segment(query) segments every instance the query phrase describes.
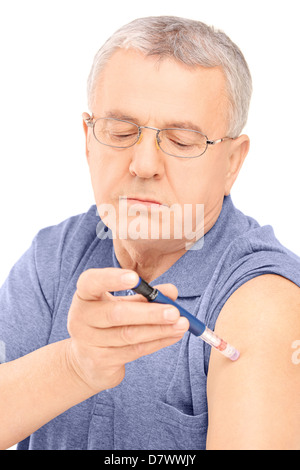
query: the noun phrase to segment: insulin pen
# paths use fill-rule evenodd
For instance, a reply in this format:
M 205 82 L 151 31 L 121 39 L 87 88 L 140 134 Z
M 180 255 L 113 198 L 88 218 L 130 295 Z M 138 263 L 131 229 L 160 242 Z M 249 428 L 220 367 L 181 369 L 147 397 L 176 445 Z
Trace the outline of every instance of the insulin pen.
M 148 301 L 174 305 L 179 310 L 180 314 L 188 319 L 190 324 L 189 331 L 200 338 L 232 361 L 236 361 L 240 355 L 239 351 L 219 337 L 202 322 L 191 314 L 177 303 L 168 297 L 164 295 L 157 289 L 151 286 L 140 277 L 137 285 L 132 290 L 139 294 L 143 295 Z

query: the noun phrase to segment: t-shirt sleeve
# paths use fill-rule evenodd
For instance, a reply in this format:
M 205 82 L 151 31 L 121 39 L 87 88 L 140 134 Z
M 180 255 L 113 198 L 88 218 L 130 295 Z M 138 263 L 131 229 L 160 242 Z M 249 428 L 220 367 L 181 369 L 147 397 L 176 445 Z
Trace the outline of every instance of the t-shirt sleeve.
M 300 258 L 280 244 L 280 243 L 275 237 L 273 230 L 271 226 L 264 226 L 249 232 L 246 236 L 240 237 L 231 244 L 222 256 L 204 293 L 200 303 L 199 316 L 204 319 L 206 324 L 210 329 L 214 330 L 216 322 L 221 311 L 226 302 L 233 293 L 246 282 L 258 276 L 266 274 L 277 274 L 290 280 L 300 287 Z M 210 354 L 210 347 L 205 344 L 205 367 L 207 372 Z
M 38 232 L 29 248 L 12 268 L 6 280 L 0 289 L 0 362 L 8 362 L 20 357 L 48 344 L 57 307 L 65 287 L 85 252 L 89 249 L 90 242 L 94 239 L 95 213 L 95 206 L 92 206 L 88 212 L 71 217 L 58 224 L 44 228 Z
M 0 362 L 8 362 L 20 357 L 46 345 L 50 334 L 55 293 L 55 280 L 57 276 L 55 264 L 56 254 L 54 247 L 56 240 L 55 229 L 42 229 L 34 239 L 30 247 L 14 265 L 0 290 Z

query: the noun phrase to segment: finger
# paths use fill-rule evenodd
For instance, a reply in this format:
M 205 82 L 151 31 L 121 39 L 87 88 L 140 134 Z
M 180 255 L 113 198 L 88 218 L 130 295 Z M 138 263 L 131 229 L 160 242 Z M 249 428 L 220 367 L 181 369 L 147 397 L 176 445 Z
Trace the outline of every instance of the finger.
M 117 367 L 124 364 L 134 361 L 139 358 L 147 355 L 152 354 L 166 347 L 173 345 L 182 339 L 184 333 L 180 336 L 169 337 L 148 342 L 132 345 L 120 347 L 112 348 L 99 348 L 98 352 L 101 357 L 101 361 L 109 367 Z
M 174 323 L 178 320 L 180 315 L 179 311 L 176 307 L 169 305 L 150 302 L 139 301 L 134 302 L 130 300 L 121 302 L 100 300 L 101 301 L 88 301 L 80 299 L 75 292 L 73 300 L 73 307 L 72 312 L 73 320 L 76 319 L 80 325 L 85 324 L 91 327 L 98 328 L 108 328 L 127 325 L 158 324 L 170 324 Z
M 104 293 L 128 289 L 134 287 L 138 282 L 139 277 L 134 271 L 126 270 L 119 268 L 103 268 L 101 269 L 88 269 L 81 274 L 77 282 L 77 294 L 81 299 L 88 300 L 96 300 L 107 297 Z
M 127 326 L 103 329 L 95 328 L 90 328 L 86 326 L 81 330 L 77 336 L 83 335 L 85 342 L 91 345 L 101 347 L 120 347 L 153 341 L 165 338 L 182 336 L 183 333 L 187 331 L 189 327 L 189 323 L 187 319 L 181 316 L 177 322 L 171 325 L 157 325 Z

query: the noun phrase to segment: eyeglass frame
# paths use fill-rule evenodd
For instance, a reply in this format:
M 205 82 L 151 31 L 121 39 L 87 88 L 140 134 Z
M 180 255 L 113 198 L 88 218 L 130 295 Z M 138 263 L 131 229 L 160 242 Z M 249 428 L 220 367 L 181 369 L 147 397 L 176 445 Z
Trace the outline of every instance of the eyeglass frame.
M 156 142 L 160 150 L 166 154 L 173 157 L 186 159 L 189 158 L 198 158 L 204 154 L 207 150 L 209 145 L 215 145 L 222 142 L 229 140 L 234 140 L 234 138 L 227 136 L 219 139 L 213 140 L 209 140 L 207 136 L 201 132 L 193 129 L 173 128 L 169 128 L 159 129 L 154 127 L 146 126 L 140 126 L 130 121 L 114 118 L 98 118 L 96 119 L 90 116 L 84 119 L 85 122 L 88 127 L 93 128 L 93 134 L 96 140 L 101 144 L 112 148 L 127 149 L 132 147 L 138 143 L 142 134 L 142 129 L 150 129 L 156 131 Z M 167 130 L 171 130 L 188 131 L 198 133 L 206 139 L 206 146 L 204 151 L 199 155 L 192 157 L 180 156 L 171 154 L 162 149 L 160 145 L 161 141 L 159 137 L 159 132 Z M 123 147 L 106 144 L 99 141 L 95 134 L 95 126 L 96 122 L 103 119 L 121 122 L 127 123 L 133 125 L 138 128 L 138 137 L 136 141 L 129 146 Z

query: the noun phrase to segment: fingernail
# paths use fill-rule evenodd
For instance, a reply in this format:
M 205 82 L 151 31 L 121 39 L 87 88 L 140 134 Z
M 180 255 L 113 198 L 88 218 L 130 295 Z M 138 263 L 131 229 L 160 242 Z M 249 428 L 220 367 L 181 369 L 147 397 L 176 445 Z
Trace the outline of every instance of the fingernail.
M 129 286 L 134 287 L 138 282 L 138 276 L 136 273 L 132 272 L 128 272 L 121 275 L 121 282 L 126 285 Z
M 177 330 L 186 330 L 187 328 L 187 319 L 183 317 L 180 317 L 178 321 L 173 325 L 173 328 Z
M 178 317 L 178 310 L 174 308 L 166 308 L 163 313 L 165 320 L 170 321 L 175 321 Z

